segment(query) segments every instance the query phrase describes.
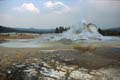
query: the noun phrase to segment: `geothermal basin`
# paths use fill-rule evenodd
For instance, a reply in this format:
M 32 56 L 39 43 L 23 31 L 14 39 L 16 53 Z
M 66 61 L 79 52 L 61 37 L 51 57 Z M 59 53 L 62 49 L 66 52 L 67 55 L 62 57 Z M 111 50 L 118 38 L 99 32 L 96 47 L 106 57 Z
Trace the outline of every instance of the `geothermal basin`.
M 97 27 L 94 25 L 90 24 L 88 25 L 83 25 L 86 27 L 80 33 L 76 33 L 76 31 L 72 29 L 71 29 L 66 32 L 58 34 L 44 34 L 40 36 L 33 39 L 8 39 L 0 44 L 0 80 L 120 80 L 120 38 L 118 37 L 114 37 L 102 36 L 99 32 L 98 34 Z

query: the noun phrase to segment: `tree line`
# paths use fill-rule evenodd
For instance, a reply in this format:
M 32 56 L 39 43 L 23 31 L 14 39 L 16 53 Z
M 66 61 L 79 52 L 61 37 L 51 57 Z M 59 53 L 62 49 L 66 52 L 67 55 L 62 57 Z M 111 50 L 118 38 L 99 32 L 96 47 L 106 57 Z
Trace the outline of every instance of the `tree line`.
M 57 27 L 56 26 L 55 33 L 61 33 L 70 29 L 70 27 L 66 27 L 61 26 Z
M 105 36 L 120 36 L 120 31 L 108 30 L 103 30 L 99 28 L 98 31 L 100 33 Z

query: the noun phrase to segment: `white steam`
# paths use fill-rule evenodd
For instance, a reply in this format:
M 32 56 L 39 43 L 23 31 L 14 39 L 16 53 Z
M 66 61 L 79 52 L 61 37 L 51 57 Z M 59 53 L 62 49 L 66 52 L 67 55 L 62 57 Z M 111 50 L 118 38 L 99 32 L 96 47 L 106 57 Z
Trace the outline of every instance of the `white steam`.
M 76 32 L 79 31 L 75 29 L 80 29 L 81 26 L 77 27 L 79 28 L 71 27 L 70 30 L 67 31 L 63 33 L 57 34 L 47 35 L 47 37 L 44 37 L 45 39 L 55 41 L 63 39 L 69 39 L 73 41 L 80 40 L 114 40 L 115 38 L 115 40 L 119 38 L 113 37 L 104 36 L 98 32 L 98 29 L 96 25 L 91 23 L 87 23 L 87 21 L 86 20 L 82 20 L 82 28 L 83 26 L 82 32 L 78 32 L 80 33 Z

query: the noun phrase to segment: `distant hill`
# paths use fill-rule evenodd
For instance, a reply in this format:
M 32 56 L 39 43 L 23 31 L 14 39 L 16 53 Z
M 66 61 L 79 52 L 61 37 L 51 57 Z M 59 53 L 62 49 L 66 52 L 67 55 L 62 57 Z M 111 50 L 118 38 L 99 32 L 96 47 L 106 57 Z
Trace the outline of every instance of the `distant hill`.
M 11 32 L 17 32 L 19 30 L 16 30 L 16 29 L 3 26 L 0 26 L 0 33 Z
M 109 36 L 120 36 L 120 27 L 116 28 L 112 28 L 108 29 L 98 29 L 98 30 L 102 35 Z
M 108 30 L 113 31 L 120 32 L 120 27 L 116 28 L 105 29 Z
M 28 28 L 11 28 L 3 26 L 0 26 L 0 33 L 8 33 L 12 32 L 23 33 L 51 33 L 55 32 L 55 29 L 42 29 Z

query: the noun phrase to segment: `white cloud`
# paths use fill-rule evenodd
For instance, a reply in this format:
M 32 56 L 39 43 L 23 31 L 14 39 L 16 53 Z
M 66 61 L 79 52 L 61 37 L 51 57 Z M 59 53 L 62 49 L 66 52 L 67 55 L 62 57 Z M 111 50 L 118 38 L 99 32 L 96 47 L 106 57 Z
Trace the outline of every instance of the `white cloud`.
M 38 8 L 35 7 L 33 3 L 24 3 L 20 6 L 13 9 L 19 11 L 28 11 L 36 13 L 39 13 L 40 12 Z
M 63 6 L 65 5 L 61 2 L 55 2 L 49 1 L 45 3 L 45 6 L 48 8 L 53 8 L 59 6 Z
M 71 11 L 71 8 L 67 5 L 66 5 L 63 3 L 59 1 L 49 1 L 45 3 L 44 2 L 44 6 L 49 9 L 53 10 L 53 12 L 57 13 L 61 13 L 59 14 Z

